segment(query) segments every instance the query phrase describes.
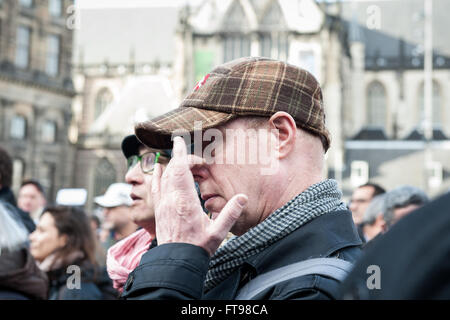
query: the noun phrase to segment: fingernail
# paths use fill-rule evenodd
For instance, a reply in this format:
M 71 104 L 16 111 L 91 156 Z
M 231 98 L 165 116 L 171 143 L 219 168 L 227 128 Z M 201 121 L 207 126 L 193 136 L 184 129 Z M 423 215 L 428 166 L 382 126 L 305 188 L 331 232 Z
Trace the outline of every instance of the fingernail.
M 238 202 L 241 207 L 243 207 L 247 204 L 248 200 L 247 196 L 243 195 L 240 195 L 237 199 Z

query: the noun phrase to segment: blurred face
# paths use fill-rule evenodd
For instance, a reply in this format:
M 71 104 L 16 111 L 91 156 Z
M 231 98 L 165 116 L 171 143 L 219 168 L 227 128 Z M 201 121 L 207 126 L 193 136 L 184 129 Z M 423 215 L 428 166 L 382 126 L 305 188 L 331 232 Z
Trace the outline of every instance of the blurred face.
M 355 224 L 360 224 L 362 221 L 364 213 L 369 204 L 373 197 L 374 192 L 373 187 L 369 186 L 364 186 L 366 187 L 357 188 L 353 193 L 351 198 L 350 209 L 352 213 L 353 219 Z
M 133 200 L 133 203 L 130 211 L 133 222 L 142 227 L 147 229 L 150 228 L 154 228 L 154 210 L 152 198 L 150 194 L 151 193 L 152 173 L 143 173 L 139 162 L 129 169 L 125 177 L 126 182 L 132 185 L 132 190 L 130 195 Z M 163 170 L 168 162 L 167 158 L 160 156 L 158 161 L 162 166 Z M 155 150 L 142 146 L 139 150 L 139 155 Z
M 229 200 L 235 195 L 242 192 L 248 196 L 248 203 L 241 216 L 232 228 L 231 232 L 237 235 L 243 234 L 250 228 L 261 222 L 272 210 L 276 209 L 269 206 L 270 201 L 267 196 L 267 191 L 270 187 L 270 184 L 266 184 L 264 178 L 261 174 L 261 165 L 247 161 L 230 161 L 226 158 L 227 152 L 234 149 L 234 155 L 238 155 L 239 149 L 239 141 L 245 141 L 247 147 L 253 137 L 244 130 L 248 128 L 246 123 L 238 119 L 230 122 L 220 128 L 223 133 L 223 139 L 218 139 L 214 141 L 215 147 L 211 155 L 215 160 L 199 165 L 195 165 L 191 170 L 195 180 L 199 185 L 201 197 L 205 202 L 205 207 L 212 215 L 212 219 L 216 218 Z M 232 130 L 238 139 L 227 139 L 227 135 L 226 130 Z M 204 144 L 203 153 L 204 159 L 208 144 Z M 219 159 L 226 159 L 220 162 Z
M 30 234 L 30 252 L 35 259 L 40 262 L 42 261 L 56 250 L 63 247 L 66 243 L 67 239 L 65 235 L 60 235 L 55 225 L 54 217 L 49 213 L 45 212 L 41 217 L 35 231 Z
M 46 201 L 44 197 L 40 192 L 35 186 L 31 184 L 27 184 L 20 189 L 18 197 L 18 207 L 24 211 L 29 212 L 34 212 L 46 206 Z
M 130 223 L 130 208 L 126 206 L 117 206 L 119 207 L 105 208 L 103 209 L 104 221 L 104 226 L 108 229 L 118 230 Z

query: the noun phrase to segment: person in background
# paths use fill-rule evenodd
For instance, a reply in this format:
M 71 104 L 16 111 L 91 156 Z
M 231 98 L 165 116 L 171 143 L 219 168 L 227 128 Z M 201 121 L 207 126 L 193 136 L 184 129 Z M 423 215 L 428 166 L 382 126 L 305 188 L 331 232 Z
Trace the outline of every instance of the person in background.
M 133 201 L 130 195 L 132 186 L 125 183 L 114 183 L 109 186 L 105 194 L 94 199 L 95 203 L 103 209 L 103 215 L 104 219 L 102 225 L 103 229 L 109 231 L 105 240 L 104 233 L 102 241 L 106 249 L 107 249 L 117 242 L 125 238 L 136 231 L 138 227 L 131 219 L 131 208 Z
M 47 299 L 48 287 L 48 280 L 46 274 L 38 268 L 34 259 L 27 248 L 28 244 L 28 232 L 21 222 L 13 218 L 13 214 L 0 201 L 0 300 L 7 299 L 21 300 L 36 299 Z
M 373 198 L 378 195 L 385 193 L 385 189 L 377 184 L 373 183 L 367 183 L 360 186 L 353 191 L 350 202 L 349 208 L 352 213 L 353 221 L 357 227 L 358 233 L 363 242 L 365 240 L 362 228 L 363 228 L 362 222 L 365 210 Z
M 87 215 L 82 211 L 72 207 L 60 206 L 46 208 L 41 216 L 36 230 L 29 237 L 31 242 L 30 251 L 37 262 L 40 269 L 47 274 L 49 281 L 49 300 L 94 300 L 115 298 L 117 294 L 113 289 L 111 280 L 97 267 L 95 256 L 95 245 L 94 238 Z M 77 284 L 77 280 L 69 277 L 80 275 Z M 72 280 L 73 287 L 67 284 Z
M 401 219 L 405 216 L 429 202 L 429 198 L 424 191 L 419 188 L 413 186 L 407 185 L 403 185 L 405 186 L 400 186 L 388 192 L 385 197 L 385 204 L 384 215 L 385 225 L 384 230 L 385 232 Z
M 127 162 L 128 169 L 124 180 L 132 186 L 130 195 L 133 201 L 129 211 L 130 216 L 133 222 L 142 228 L 114 245 L 108 250 L 107 259 L 107 269 L 110 277 L 113 281 L 114 287 L 121 292 L 127 280 L 128 276 L 138 265 L 143 254 L 157 245 L 156 236 L 156 230 L 153 203 L 150 193 L 153 169 L 155 163 L 159 163 L 164 166 L 167 164 L 170 158 L 170 150 L 157 150 L 146 147 L 137 139 L 135 135 L 130 135 L 125 137 L 122 143 L 122 150 Z
M 18 193 L 18 197 L 17 204 L 18 202 L 18 207 L 24 211 L 29 213 L 34 222 L 37 224 L 40 216 L 43 212 L 43 210 L 47 204 L 47 201 L 45 195 L 44 190 L 42 186 L 38 181 L 34 180 L 25 180 L 21 185 Z
M 13 167 L 12 160 L 7 151 L 0 147 L 0 200 L 7 209 L 9 211 L 14 214 L 15 217 L 21 221 L 26 228 L 28 232 L 33 232 L 35 229 L 35 224 L 31 218 L 28 213 L 18 208 L 15 197 L 11 189 L 12 181 Z
M 385 230 L 386 223 L 384 219 L 385 203 L 385 194 L 382 194 L 375 196 L 369 204 L 364 214 L 362 222 L 362 230 L 365 242 L 369 242 L 370 241 Z
M 340 289 L 342 299 L 375 300 L 450 300 L 450 261 L 449 257 L 450 247 L 450 217 L 449 213 L 450 201 L 450 193 L 447 193 L 402 217 L 385 233 L 377 239 L 372 240 L 343 283 Z M 396 197 L 399 204 L 411 203 L 403 208 L 411 209 L 413 203 L 421 203 L 426 199 L 421 191 L 402 187 L 393 192 L 388 192 L 388 203 Z
M 101 239 L 101 222 L 98 216 L 94 215 L 89 215 L 90 226 L 94 235 L 94 239 L 96 244 L 95 256 L 96 254 L 96 260 L 99 266 L 104 267 L 106 267 L 106 251 L 102 244 Z

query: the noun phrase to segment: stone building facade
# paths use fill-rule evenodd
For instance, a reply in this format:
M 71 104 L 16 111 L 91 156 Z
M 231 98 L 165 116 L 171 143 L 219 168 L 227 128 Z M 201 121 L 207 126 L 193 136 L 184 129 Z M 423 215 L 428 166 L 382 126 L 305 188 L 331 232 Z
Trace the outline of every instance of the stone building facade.
M 53 200 L 57 190 L 72 185 L 73 179 L 74 149 L 69 140 L 68 135 L 72 114 L 71 107 L 72 99 L 75 94 L 71 77 L 72 42 L 73 30 L 66 25 L 70 15 L 70 8 L 73 4 L 73 0 L 1 0 L 0 5 L 0 145 L 10 153 L 14 162 L 13 188 L 16 192 L 23 179 L 30 178 L 38 179 L 44 186 L 49 200 Z
M 376 1 L 325 3 L 319 4 L 311 0 L 209 0 L 194 8 L 186 7 L 180 15 L 177 47 L 176 70 L 179 96 L 183 96 L 214 66 L 241 56 L 263 56 L 283 60 L 311 71 L 321 83 L 328 126 L 332 135 L 332 145 L 326 156 L 327 166 L 325 175 L 338 180 L 347 199 L 355 187 L 368 181 L 378 182 L 388 190 L 402 184 L 410 184 L 423 188 L 433 197 L 450 189 L 450 111 L 449 81 L 450 77 L 450 47 L 445 39 L 449 24 L 444 12 L 448 12 L 450 3 L 444 0 L 434 0 L 433 29 L 434 56 L 433 61 L 433 139 L 428 143 L 424 142 L 423 125 L 424 106 L 423 37 L 423 0 Z M 425 161 L 426 145 L 429 150 L 430 160 Z

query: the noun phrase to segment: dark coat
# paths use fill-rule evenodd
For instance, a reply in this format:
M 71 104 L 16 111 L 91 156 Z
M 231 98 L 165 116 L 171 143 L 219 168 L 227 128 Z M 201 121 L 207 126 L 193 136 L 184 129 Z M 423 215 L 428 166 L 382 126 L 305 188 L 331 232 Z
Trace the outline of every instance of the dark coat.
M 395 300 L 412 299 L 450 299 L 450 216 L 449 212 L 450 204 L 450 192 L 448 194 L 411 213 L 392 226 L 388 232 L 375 238 L 367 245 L 361 258 L 355 265 L 353 270 L 344 282 L 341 289 L 341 297 L 345 299 Z
M 304 225 L 289 235 L 273 244 L 265 250 L 251 257 L 239 268 L 217 286 L 205 294 L 203 290 L 203 284 L 208 269 L 209 257 L 205 250 L 193 245 L 181 243 L 172 243 L 160 245 L 144 254 L 139 265 L 129 276 L 122 297 L 128 299 L 214 299 L 231 300 L 235 298 L 238 289 L 249 280 L 261 274 L 286 265 L 311 258 L 334 256 L 352 262 L 359 258 L 361 242 L 349 211 L 336 211 L 318 217 Z M 307 275 L 282 282 L 259 294 L 255 299 L 332 299 L 337 297 L 339 282 L 332 279 L 317 275 Z
M 36 228 L 35 224 L 28 213 L 20 209 L 16 205 L 16 200 L 10 188 L 4 187 L 0 189 L 0 200 L 5 207 L 13 214 L 15 219 L 19 221 L 25 226 L 29 233 L 32 233 Z
M 96 267 L 87 261 L 76 261 L 72 263 L 72 265 L 79 266 L 81 271 L 80 288 L 71 288 L 66 284 L 74 282 L 70 278 L 76 274 L 68 271 L 68 266 L 46 272 L 49 279 L 49 300 L 112 300 L 117 298 L 118 294 L 113 287 L 112 283 L 107 274 L 105 268 L 100 268 Z
M 26 248 L 25 248 L 11 252 L 2 251 L 0 262 L 0 299 L 47 299 L 48 283 L 46 274 L 39 269 L 34 259 Z

